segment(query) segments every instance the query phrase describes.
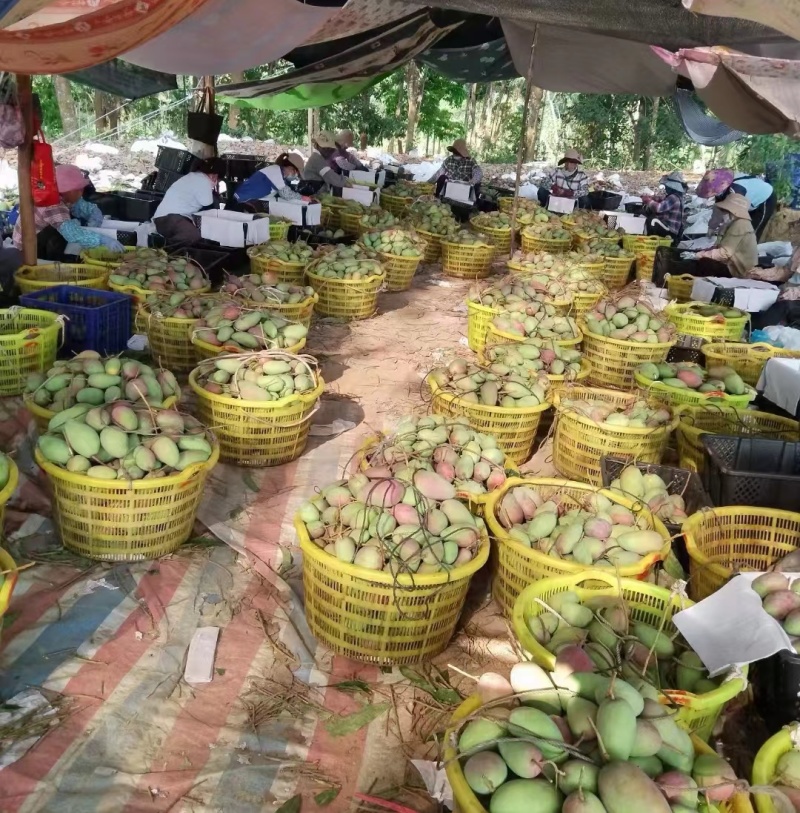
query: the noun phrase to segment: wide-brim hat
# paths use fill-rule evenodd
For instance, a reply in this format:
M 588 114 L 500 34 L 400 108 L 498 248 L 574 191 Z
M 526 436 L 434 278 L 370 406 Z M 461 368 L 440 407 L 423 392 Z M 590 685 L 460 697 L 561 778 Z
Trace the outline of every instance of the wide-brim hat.
M 452 144 L 446 148 L 452 153 L 460 155 L 462 157 L 469 157 L 469 149 L 465 139 L 456 139 Z
M 668 174 L 661 177 L 659 184 L 678 192 L 684 192 L 688 189 L 688 185 L 685 181 L 681 172 L 677 171 Z
M 569 161 L 579 164 L 583 163 L 581 154 L 577 150 L 569 149 L 564 153 L 563 157 L 559 160 L 558 164 L 559 166 Z
M 720 209 L 728 212 L 737 218 L 746 219 L 750 218 L 749 210 L 750 206 L 746 196 L 736 193 L 732 193 L 715 205 Z
M 298 173 L 298 174 L 302 174 L 305 164 L 304 158 L 299 154 L 295 152 L 291 152 L 286 155 L 286 159 L 294 166 Z
M 58 191 L 62 194 L 72 191 L 77 191 L 85 189 L 90 183 L 90 181 L 77 166 L 69 164 L 62 164 L 55 167 L 56 180 Z
M 734 179 L 734 174 L 732 170 L 725 168 L 710 170 L 706 172 L 696 188 L 695 193 L 698 197 L 705 198 L 717 197 L 727 190 L 730 186 Z
M 335 140 L 333 134 L 329 131 L 320 131 L 313 139 L 318 147 L 325 148 L 334 149 L 336 146 Z

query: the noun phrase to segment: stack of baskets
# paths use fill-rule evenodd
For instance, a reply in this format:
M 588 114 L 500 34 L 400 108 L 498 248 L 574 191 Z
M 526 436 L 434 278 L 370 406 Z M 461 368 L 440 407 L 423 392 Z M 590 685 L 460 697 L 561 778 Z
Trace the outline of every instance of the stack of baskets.
M 318 375 L 316 388 L 308 392 L 291 395 L 276 401 L 248 401 L 210 392 L 198 383 L 199 367 L 189 375 L 189 384 L 197 398 L 198 416 L 203 424 L 213 427 L 219 443 L 220 460 L 237 465 L 259 467 L 280 465 L 297 459 L 304 451 L 309 433 L 311 420 L 324 389 L 324 381 Z
M 319 315 L 340 318 L 346 321 L 362 320 L 372 317 L 377 310 L 378 295 L 385 283 L 385 272 L 381 266 L 380 271 L 363 279 L 336 279 L 318 276 L 313 272 L 318 262 L 314 261 L 306 267 L 306 277 L 309 285 L 314 288 L 318 299 L 315 308 Z
M 676 339 L 661 343 L 649 343 L 615 339 L 590 332 L 585 322 L 579 322 L 583 336 L 583 348 L 585 356 L 592 366 L 590 380 L 593 384 L 629 389 L 635 385 L 634 373 L 637 366 L 646 362 L 653 362 L 657 363 L 665 361 L 670 349 L 676 344 Z
M 111 270 L 107 265 L 91 264 L 66 264 L 56 263 L 33 266 L 21 266 L 15 274 L 15 280 L 20 289 L 22 294 L 32 293 L 50 287 L 61 285 L 73 285 L 105 290 L 109 289 L 108 279 Z
M 541 417 L 550 406 L 548 400 L 537 406 L 515 407 L 489 406 L 468 401 L 454 393 L 443 389 L 430 377 L 426 381 L 432 393 L 432 411 L 436 414 L 452 417 L 466 417 L 474 430 L 494 436 L 498 446 L 512 462 L 519 464 L 526 462 L 530 457 Z
M 563 403 L 564 398 L 606 402 L 618 408 L 628 407 L 638 396 L 629 392 L 580 386 L 575 386 L 566 391 L 558 391 L 553 395 L 556 414 L 553 447 L 553 463 L 559 472 L 570 479 L 598 486 L 602 485 L 601 458 L 605 456 L 621 457 L 643 462 L 660 463 L 667 446 L 670 435 L 679 421 L 675 416 L 670 422 L 654 428 L 639 428 L 598 423 Z M 662 406 L 660 402 L 652 401 L 654 407 Z
M 589 568 L 576 562 L 556 558 L 514 540 L 497 518 L 497 513 L 504 496 L 510 489 L 522 485 L 558 494 L 562 497 L 580 502 L 596 490 L 585 483 L 545 478 L 510 478 L 503 486 L 490 494 L 485 506 L 484 518 L 497 547 L 497 555 L 493 561 L 492 594 L 506 616 L 511 618 L 518 596 L 532 583 L 544 584 L 541 580 L 556 577 L 575 577 L 588 571 L 602 579 L 605 570 L 598 568 Z M 640 513 L 648 527 L 657 531 L 665 539 L 662 550 L 645 557 L 635 565 L 624 566 L 614 572 L 614 577 L 645 578 L 656 564 L 668 555 L 670 547 L 670 535 L 663 523 L 645 509 Z M 616 493 L 602 492 L 614 503 L 632 509 L 637 506 L 635 501 Z M 524 649 L 531 651 L 528 635 L 520 640 Z
M 495 252 L 494 246 L 465 244 L 449 241 L 444 238 L 441 242 L 442 262 L 442 270 L 445 275 L 465 279 L 479 279 L 488 277 L 492 272 L 492 262 Z
M 54 364 L 63 332 L 63 318 L 50 311 L 25 308 L 14 308 L 0 311 L 0 396 L 9 396 L 22 394 L 29 373 L 46 371 Z
M 642 281 L 652 281 L 653 275 L 656 252 L 656 248 L 650 249 L 637 248 L 635 252 L 636 262 L 636 279 Z
M 606 286 L 609 291 L 619 290 L 626 285 L 630 276 L 632 266 L 635 261 L 634 256 L 606 256 L 601 269 L 596 275 Z
M 279 282 L 302 285 L 306 263 L 283 261 L 274 257 L 258 255 L 253 247 L 247 251 L 250 261 L 251 273 L 262 274 L 270 272 L 276 274 Z
M 680 303 L 686 303 L 692 301 L 692 293 L 695 280 L 694 276 L 688 274 L 680 275 L 674 275 L 666 274 L 665 279 L 669 298 Z

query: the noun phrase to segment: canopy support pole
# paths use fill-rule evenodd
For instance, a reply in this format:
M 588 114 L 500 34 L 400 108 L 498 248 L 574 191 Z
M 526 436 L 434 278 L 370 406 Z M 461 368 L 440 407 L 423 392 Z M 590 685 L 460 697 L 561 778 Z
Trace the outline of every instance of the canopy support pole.
M 511 217 L 511 255 L 514 253 L 516 241 L 516 221 L 518 210 L 518 200 L 521 177 L 521 168 L 527 149 L 526 145 L 528 130 L 527 123 L 533 84 L 533 73 L 535 52 L 538 36 L 538 23 L 534 29 L 530 53 L 528 69 L 526 79 L 526 86 L 521 123 L 521 132 L 517 155 L 516 173 L 513 205 Z
M 18 149 L 18 174 L 19 214 L 21 225 L 23 263 L 27 265 L 37 265 L 37 237 L 36 233 L 33 194 L 31 182 L 31 169 L 33 153 L 33 129 L 34 123 L 33 108 L 32 79 L 30 75 L 18 74 L 16 78 L 19 108 L 23 119 L 24 129 L 24 142 Z

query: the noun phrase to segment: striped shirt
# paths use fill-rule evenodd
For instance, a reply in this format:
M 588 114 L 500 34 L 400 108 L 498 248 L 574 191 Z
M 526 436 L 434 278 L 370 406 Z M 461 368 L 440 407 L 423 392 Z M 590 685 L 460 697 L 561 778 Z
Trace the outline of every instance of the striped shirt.
M 48 226 L 55 228 L 68 243 L 76 243 L 85 248 L 94 248 L 103 244 L 100 235 L 83 227 L 80 221 L 84 220 L 91 226 L 102 226 L 103 218 L 102 214 L 96 205 L 82 198 L 70 207 L 62 202 L 53 206 L 45 207 L 34 207 L 34 220 L 37 235 Z M 14 228 L 12 239 L 14 246 L 18 248 L 22 248 L 22 221 L 19 217 Z

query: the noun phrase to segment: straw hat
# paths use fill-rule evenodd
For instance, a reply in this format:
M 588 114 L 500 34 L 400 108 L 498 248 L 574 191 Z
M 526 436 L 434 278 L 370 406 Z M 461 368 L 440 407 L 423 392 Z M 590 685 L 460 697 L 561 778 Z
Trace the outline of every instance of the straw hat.
M 285 157 L 288 161 L 294 166 L 298 173 L 298 174 L 302 174 L 304 169 L 305 163 L 303 156 L 296 152 L 288 152 Z
M 580 165 L 583 163 L 581 154 L 577 150 L 573 149 L 568 149 L 570 150 L 565 151 L 564 155 L 558 163 L 559 166 L 569 161 L 574 162 Z
M 451 146 L 447 147 L 448 151 L 466 158 L 469 157 L 469 149 L 465 139 L 456 139 Z
M 335 140 L 333 134 L 329 131 L 320 131 L 313 139 L 318 147 L 325 148 L 334 149 L 336 146 Z
M 743 195 L 736 193 L 731 193 L 722 201 L 717 203 L 716 207 L 733 215 L 734 217 L 744 219 L 750 219 L 749 208 L 750 208 L 748 199 Z
M 351 147 L 354 143 L 354 135 L 351 129 L 342 129 L 336 135 L 336 143 L 344 147 Z
M 685 193 L 689 185 L 685 181 L 681 172 L 675 171 L 661 177 L 659 184 L 665 186 L 666 189 L 680 193 Z
M 63 194 L 72 191 L 84 190 L 90 182 L 76 165 L 64 164 L 55 167 L 56 181 L 59 192 Z

